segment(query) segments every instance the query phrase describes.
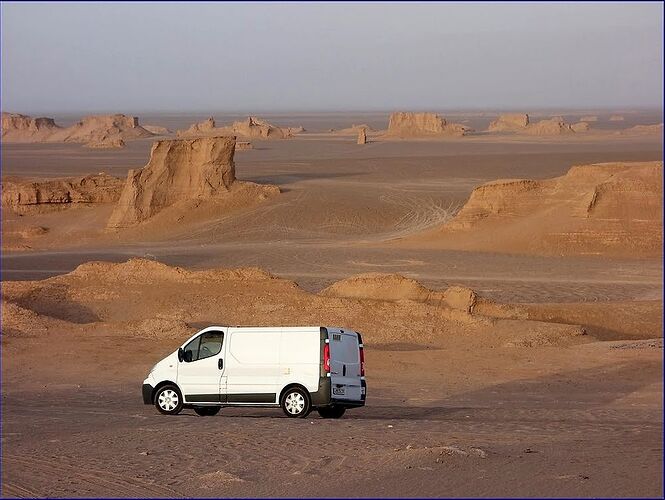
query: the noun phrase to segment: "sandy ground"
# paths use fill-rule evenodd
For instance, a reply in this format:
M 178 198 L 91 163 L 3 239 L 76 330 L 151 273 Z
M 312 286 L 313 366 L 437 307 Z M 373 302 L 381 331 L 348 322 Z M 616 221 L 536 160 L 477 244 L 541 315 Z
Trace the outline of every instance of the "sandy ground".
M 561 139 L 470 138 L 442 141 L 377 141 L 358 147 L 354 138 L 314 134 L 284 141 L 257 142 L 254 149 L 236 153 L 237 176 L 242 180 L 279 185 L 282 194 L 260 203 L 224 209 L 164 230 L 155 224 L 117 234 L 101 231 L 113 206 L 84 206 L 18 217 L 3 210 L 3 240 L 26 226 L 48 227 L 22 250 L 2 252 L 3 297 L 24 309 L 3 312 L 2 494 L 12 496 L 663 496 L 662 481 L 662 263 L 660 259 L 512 254 L 394 247 L 386 242 L 447 221 L 478 185 L 500 178 L 543 179 L 562 175 L 573 165 L 614 161 L 654 161 L 663 157 L 660 137 Z M 197 417 L 192 411 L 166 418 L 141 402 L 140 383 L 151 366 L 178 345 L 190 330 L 212 322 L 323 323 L 347 319 L 367 330 L 368 405 L 333 422 L 315 416 L 294 423 L 276 410 L 225 409 L 215 417 Z M 479 315 L 469 317 L 425 304 L 323 298 L 316 293 L 340 279 L 365 272 L 400 273 L 438 291 L 455 284 L 471 287 L 482 297 L 529 314 L 529 320 Z M 151 142 L 139 140 L 118 151 L 89 150 L 76 145 L 2 145 L 3 176 L 54 177 L 104 172 L 121 177 L 146 163 Z M 85 279 L 62 275 L 91 260 L 124 262 L 133 256 L 198 270 L 255 266 L 300 285 L 296 290 L 282 281 L 232 283 L 222 292 L 212 284 L 184 288 L 149 270 L 134 284 L 112 279 L 116 268 L 107 267 Z M 385 127 L 384 115 L 271 116 L 273 122 L 320 132 L 361 122 Z M 145 117 L 141 122 L 182 129 L 202 117 Z M 617 125 L 595 115 L 609 128 L 654 122 L 654 117 L 625 113 L 626 121 Z M 476 127 L 492 118 L 462 113 L 453 119 Z M 552 342 L 552 335 L 582 331 L 587 335 Z

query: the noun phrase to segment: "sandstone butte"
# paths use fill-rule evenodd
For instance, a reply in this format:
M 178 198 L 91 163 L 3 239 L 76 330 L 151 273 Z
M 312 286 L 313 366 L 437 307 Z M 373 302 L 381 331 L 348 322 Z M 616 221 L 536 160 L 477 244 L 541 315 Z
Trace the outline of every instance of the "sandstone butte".
M 397 244 L 414 244 L 442 248 L 541 254 L 590 254 L 614 256 L 651 257 L 661 255 L 663 236 L 662 212 L 663 208 L 663 162 L 635 162 L 631 163 L 608 163 L 574 166 L 564 176 L 542 180 L 514 179 L 497 180 L 475 188 L 467 202 L 449 222 L 398 241 Z
M 177 136 L 183 138 L 230 135 L 253 139 L 283 139 L 291 137 L 306 130 L 303 127 L 281 128 L 257 117 L 249 116 L 243 120 L 237 121 L 229 126 L 218 127 L 213 117 L 210 117 L 203 121 L 192 125 L 186 130 L 177 131 Z
M 386 135 L 388 136 L 408 138 L 413 137 L 459 136 L 462 136 L 473 131 L 464 125 L 453 123 L 448 123 L 445 118 L 433 113 L 394 112 L 390 116 L 388 129 Z
M 558 116 L 549 119 L 541 120 L 535 123 L 531 121 L 528 114 L 524 113 L 516 113 L 512 114 L 503 114 L 489 124 L 488 131 L 492 133 L 506 133 L 525 134 L 539 136 L 552 136 L 585 132 L 589 130 L 589 123 L 583 121 L 573 124 L 566 123 L 562 117 Z
M 125 141 L 150 137 L 154 135 L 139 125 L 138 117 L 132 117 L 121 114 L 87 116 L 77 123 L 67 128 L 58 126 L 52 118 L 33 118 L 24 115 L 2 112 L 2 142 L 72 142 L 88 144 L 92 147 L 122 147 Z
M 235 167 L 234 163 L 235 137 L 202 137 L 194 139 L 161 140 L 154 143 L 148 164 L 141 169 L 129 171 L 119 200 L 107 224 L 107 228 L 120 228 L 135 225 L 151 217 L 164 209 L 181 201 L 210 198 L 228 191 L 235 180 Z

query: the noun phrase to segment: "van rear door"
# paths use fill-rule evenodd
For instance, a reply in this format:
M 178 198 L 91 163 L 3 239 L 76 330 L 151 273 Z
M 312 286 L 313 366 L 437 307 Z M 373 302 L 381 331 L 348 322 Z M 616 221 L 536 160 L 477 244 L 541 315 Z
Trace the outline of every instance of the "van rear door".
M 328 339 L 330 351 L 331 395 L 332 400 L 343 400 L 362 401 L 362 396 L 361 367 L 359 335 L 353 331 L 338 330 L 328 329 Z

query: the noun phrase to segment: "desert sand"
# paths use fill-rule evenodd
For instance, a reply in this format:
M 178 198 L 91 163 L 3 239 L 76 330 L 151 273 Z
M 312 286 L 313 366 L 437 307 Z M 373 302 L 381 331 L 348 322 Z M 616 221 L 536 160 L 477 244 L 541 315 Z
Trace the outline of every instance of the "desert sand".
M 30 142 L 2 144 L 3 496 L 61 496 L 658 496 L 662 496 L 662 284 L 662 131 L 621 132 L 659 122 L 655 115 L 621 111 L 625 121 L 609 120 L 616 113 L 579 111 L 560 113 L 360 113 L 267 115 L 262 119 L 228 115 L 205 121 L 202 116 L 145 116 L 147 136 L 110 134 L 126 142 L 124 149 L 81 148 L 79 143 L 46 140 L 66 118 L 44 121 L 16 118 Z M 223 409 L 216 417 L 199 417 L 190 410 L 169 418 L 142 404 L 139 387 L 148 370 L 198 328 L 213 324 L 294 325 L 335 324 L 361 330 L 366 345 L 368 403 L 338 420 L 287 420 L 279 410 Z M 583 134 L 573 129 L 579 122 L 594 124 Z M 555 133 L 525 133 L 530 126 Z

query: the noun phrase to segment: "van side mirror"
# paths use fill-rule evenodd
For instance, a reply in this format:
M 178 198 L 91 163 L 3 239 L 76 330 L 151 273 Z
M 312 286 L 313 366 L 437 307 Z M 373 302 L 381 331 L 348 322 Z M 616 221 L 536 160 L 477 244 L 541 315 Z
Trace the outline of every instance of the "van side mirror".
M 182 347 L 178 349 L 178 358 L 179 362 L 183 362 L 184 358 L 184 351 Z
M 186 352 L 185 350 L 183 357 L 185 362 L 191 362 L 193 358 L 193 354 L 192 351 L 188 350 Z

